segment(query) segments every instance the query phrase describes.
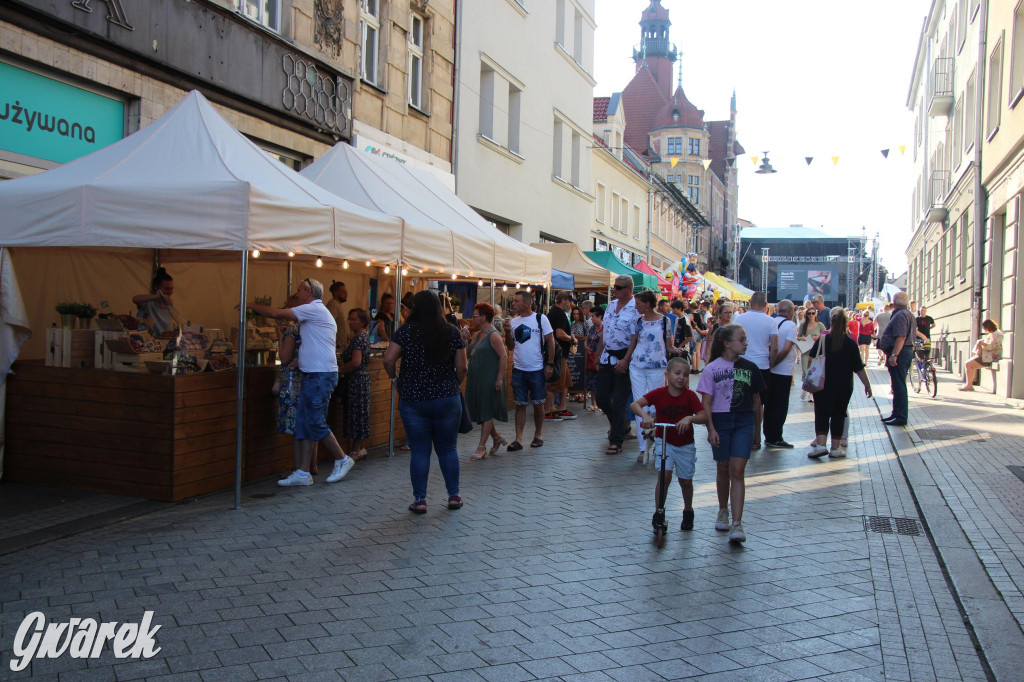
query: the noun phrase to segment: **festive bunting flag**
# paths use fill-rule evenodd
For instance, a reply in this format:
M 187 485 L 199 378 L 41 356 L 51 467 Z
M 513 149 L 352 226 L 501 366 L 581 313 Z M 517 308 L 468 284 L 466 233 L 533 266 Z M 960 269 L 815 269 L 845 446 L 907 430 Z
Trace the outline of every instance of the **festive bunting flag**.
M 839 156 L 833 156 L 832 159 L 834 165 L 836 165 L 838 164 Z
M 756 166 L 758 162 L 760 157 L 756 155 L 754 155 L 750 157 L 753 164 Z
M 881 150 L 883 157 L 887 158 L 890 150 L 888 149 L 885 149 Z
M 904 154 L 905 152 L 905 145 L 900 145 L 898 148 L 901 154 Z
M 805 157 L 806 164 L 809 166 L 812 162 L 813 161 L 813 157 Z
M 710 159 L 706 159 L 702 162 L 705 170 L 707 170 L 710 166 L 712 162 Z
M 679 160 L 678 157 L 671 157 L 670 161 L 670 165 L 673 169 L 676 166 Z

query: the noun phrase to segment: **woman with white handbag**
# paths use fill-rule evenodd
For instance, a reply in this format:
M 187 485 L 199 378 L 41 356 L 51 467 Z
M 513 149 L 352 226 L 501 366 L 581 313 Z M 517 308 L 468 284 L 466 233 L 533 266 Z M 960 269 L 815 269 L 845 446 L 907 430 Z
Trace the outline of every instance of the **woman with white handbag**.
M 831 327 L 829 333 L 821 335 L 808 354 L 812 359 L 804 380 L 804 390 L 813 393 L 816 442 L 806 456 L 817 459 L 827 454 L 834 459 L 845 457 L 846 453 L 841 444 L 848 405 L 853 393 L 853 374 L 857 375 L 863 384 L 866 396 L 870 398 L 872 394 L 871 388 L 857 343 L 847 335 L 847 319 L 845 311 L 837 306 L 831 310 Z M 826 436 L 831 433 L 831 449 L 825 447 Z

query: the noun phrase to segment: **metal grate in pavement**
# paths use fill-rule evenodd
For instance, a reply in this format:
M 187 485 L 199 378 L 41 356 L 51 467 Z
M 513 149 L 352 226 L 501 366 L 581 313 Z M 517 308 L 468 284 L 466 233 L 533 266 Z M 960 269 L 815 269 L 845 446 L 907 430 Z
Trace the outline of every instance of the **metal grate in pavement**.
M 985 439 L 979 432 L 973 429 L 962 427 L 953 427 L 946 426 L 942 427 L 936 427 L 919 429 L 915 429 L 916 435 L 922 440 L 950 440 L 962 438 L 969 438 L 973 441 L 984 441 Z
M 896 517 L 866 516 L 865 519 L 865 525 L 868 531 L 877 533 L 913 536 L 918 536 L 922 535 L 922 528 L 919 520 L 910 518 Z

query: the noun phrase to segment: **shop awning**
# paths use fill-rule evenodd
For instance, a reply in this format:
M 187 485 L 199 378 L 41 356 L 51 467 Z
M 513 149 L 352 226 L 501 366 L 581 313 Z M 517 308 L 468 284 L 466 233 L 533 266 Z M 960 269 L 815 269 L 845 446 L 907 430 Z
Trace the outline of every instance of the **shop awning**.
M 233 128 L 199 92 L 192 91 L 161 118 L 126 138 L 82 158 L 40 174 L 0 183 L 0 246 L 70 246 L 277 251 L 383 260 L 395 257 L 401 245 L 402 221 L 343 200 L 279 163 Z M 372 242 L 353 236 L 374 235 Z
M 534 248 L 548 252 L 552 257 L 552 266 L 560 270 L 574 275 L 576 288 L 583 289 L 596 289 L 605 290 L 613 284 L 614 274 L 607 269 L 600 266 L 586 256 L 582 250 L 574 243 L 560 243 L 544 242 L 530 244 Z
M 658 281 L 657 276 L 642 272 L 622 262 L 610 251 L 585 251 L 585 255 L 599 265 L 617 274 L 631 276 L 634 281 L 634 287 L 638 290 L 658 291 Z
M 645 260 L 642 260 L 637 263 L 636 268 L 637 270 L 648 274 L 653 275 L 657 278 L 658 288 L 664 293 L 669 293 L 673 291 L 674 287 L 674 283 L 660 276 Z
M 575 286 L 574 275 L 553 268 L 551 279 L 551 289 L 575 290 Z
M 550 256 L 504 234 L 460 199 L 436 178 L 426 172 L 406 167 L 395 161 L 371 155 L 340 142 L 313 164 L 301 172 L 302 176 L 344 199 L 367 209 L 401 218 L 404 222 L 402 260 L 414 268 L 463 276 L 529 284 L 548 284 L 552 267 Z M 362 242 L 355 249 L 369 249 L 381 237 L 373 231 L 349 236 L 353 242 Z M 399 259 L 397 251 L 391 258 L 392 265 Z
M 727 291 L 731 299 L 737 301 L 749 301 L 751 296 L 754 292 L 744 287 L 729 279 L 712 272 L 704 272 L 703 275 L 706 280 L 722 291 Z

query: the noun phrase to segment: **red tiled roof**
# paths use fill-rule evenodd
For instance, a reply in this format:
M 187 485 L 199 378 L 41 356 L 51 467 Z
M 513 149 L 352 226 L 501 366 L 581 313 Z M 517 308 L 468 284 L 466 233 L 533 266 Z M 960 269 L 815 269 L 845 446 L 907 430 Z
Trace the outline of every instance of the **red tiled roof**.
M 655 19 L 668 20 L 669 16 L 669 12 L 661 4 L 661 0 L 651 0 L 651 4 L 643 12 L 641 21 Z
M 611 97 L 593 97 L 593 122 L 603 122 L 607 121 L 607 111 Z
M 704 113 L 689 101 L 681 87 L 677 87 L 672 99 L 663 106 L 656 117 L 656 128 L 667 127 L 683 127 L 704 129 Z M 678 118 L 674 115 L 678 112 Z
M 642 66 L 622 92 L 621 100 L 626 113 L 625 143 L 635 149 L 645 153 L 649 146 L 648 132 L 657 127 L 658 112 L 664 107 L 667 101 L 661 87 L 653 77 L 647 66 Z

